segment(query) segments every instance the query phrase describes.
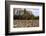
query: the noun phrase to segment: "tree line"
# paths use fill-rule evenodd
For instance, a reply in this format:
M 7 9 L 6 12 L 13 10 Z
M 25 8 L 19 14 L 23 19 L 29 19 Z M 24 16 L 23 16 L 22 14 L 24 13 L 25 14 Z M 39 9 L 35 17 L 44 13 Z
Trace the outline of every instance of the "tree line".
M 14 20 L 17 20 L 15 19 L 20 20 L 31 20 L 29 19 L 34 20 L 39 19 L 39 16 L 34 16 L 33 14 L 31 15 L 28 14 L 26 10 L 27 9 L 24 9 L 24 13 L 25 14 L 21 15 L 16 16 L 18 15 L 14 15 Z

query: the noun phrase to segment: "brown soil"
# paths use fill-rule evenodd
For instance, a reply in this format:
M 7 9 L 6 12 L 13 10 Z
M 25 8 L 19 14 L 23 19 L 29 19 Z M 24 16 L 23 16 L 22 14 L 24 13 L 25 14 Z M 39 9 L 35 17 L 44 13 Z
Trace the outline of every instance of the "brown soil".
M 14 27 L 13 25 L 14 28 L 19 27 L 38 27 L 39 25 L 39 20 L 14 20 Z

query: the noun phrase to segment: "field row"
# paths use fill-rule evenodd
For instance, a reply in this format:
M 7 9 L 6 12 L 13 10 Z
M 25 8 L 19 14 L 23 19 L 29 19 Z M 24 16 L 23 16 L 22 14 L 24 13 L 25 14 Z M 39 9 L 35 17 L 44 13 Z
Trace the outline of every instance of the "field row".
M 39 20 L 14 20 L 14 27 L 38 27 L 39 25 Z

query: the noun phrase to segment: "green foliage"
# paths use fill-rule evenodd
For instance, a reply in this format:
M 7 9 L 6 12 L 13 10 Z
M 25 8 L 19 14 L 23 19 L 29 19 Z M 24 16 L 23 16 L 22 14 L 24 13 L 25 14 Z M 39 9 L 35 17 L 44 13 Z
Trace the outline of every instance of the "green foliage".
M 39 19 L 39 16 L 36 16 L 38 17 L 31 15 L 32 16 L 28 16 L 24 14 L 25 15 L 20 16 L 20 15 L 18 16 L 14 16 L 14 19 L 23 20 L 30 20 L 30 19 L 34 20 Z
M 39 16 L 35 16 L 33 14 L 31 18 L 34 20 L 39 19 Z

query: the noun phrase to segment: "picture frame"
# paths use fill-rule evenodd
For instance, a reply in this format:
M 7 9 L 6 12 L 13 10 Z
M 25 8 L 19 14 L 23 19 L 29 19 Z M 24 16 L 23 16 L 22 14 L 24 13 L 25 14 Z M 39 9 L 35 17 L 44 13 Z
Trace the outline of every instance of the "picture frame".
M 5 1 L 5 33 L 6 35 L 18 35 L 18 34 L 37 34 L 37 33 L 45 33 L 45 3 L 40 3 L 40 2 Z M 38 26 L 36 25 L 36 26 L 30 27 L 29 26 L 26 28 L 22 25 L 21 24 L 24 24 L 22 23 L 20 24 L 21 26 L 18 25 L 17 27 L 13 27 L 13 21 L 16 21 L 17 18 L 15 17 L 15 19 L 13 17 L 15 16 L 13 16 L 14 14 L 15 13 L 15 15 L 18 13 L 15 13 L 17 9 L 18 10 L 18 9 L 25 9 L 26 8 L 26 10 L 30 10 L 30 7 L 32 9 L 32 8 L 35 8 L 36 9 L 36 8 L 39 8 L 40 10 L 38 13 L 40 12 L 40 14 L 37 14 L 37 15 L 41 15 L 39 16 L 40 20 L 39 20 L 39 26 L 42 26 L 38 28 L 37 28 Z M 23 19 L 24 21 L 25 19 L 22 18 L 22 19 L 19 19 L 19 20 L 22 20 Z M 23 26 L 23 28 L 19 28 Z M 43 17 L 41 18 L 41 16 Z M 33 17 L 32 19 L 34 19 Z M 41 21 L 43 21 L 41 22 Z M 35 27 L 33 28 L 33 27 Z M 38 9 L 37 10 L 38 10 Z M 14 12 L 14 13 L 13 13 Z M 35 14 L 34 14 L 35 15 Z M 25 16 L 25 15 L 24 16 Z M 28 17 L 28 16 L 27 16 Z M 30 16 L 29 16 L 30 17 Z M 18 18 L 19 18 L 19 17 Z M 13 19 L 14 19 L 14 20 Z M 26 19 L 27 20 L 27 19 Z M 30 19 L 29 19 L 30 20 Z M 20 22 L 21 22 L 21 21 Z M 27 22 L 26 22 L 27 23 Z M 29 23 L 28 23 L 29 24 Z M 41 23 L 41 24 L 40 24 Z M 11 24 L 12 24 L 12 25 Z M 19 27 L 18 26 L 19 26 Z M 28 28 L 29 27 L 29 28 Z M 28 30 L 29 29 L 29 30 Z M 33 31 L 32 31 L 33 30 Z

